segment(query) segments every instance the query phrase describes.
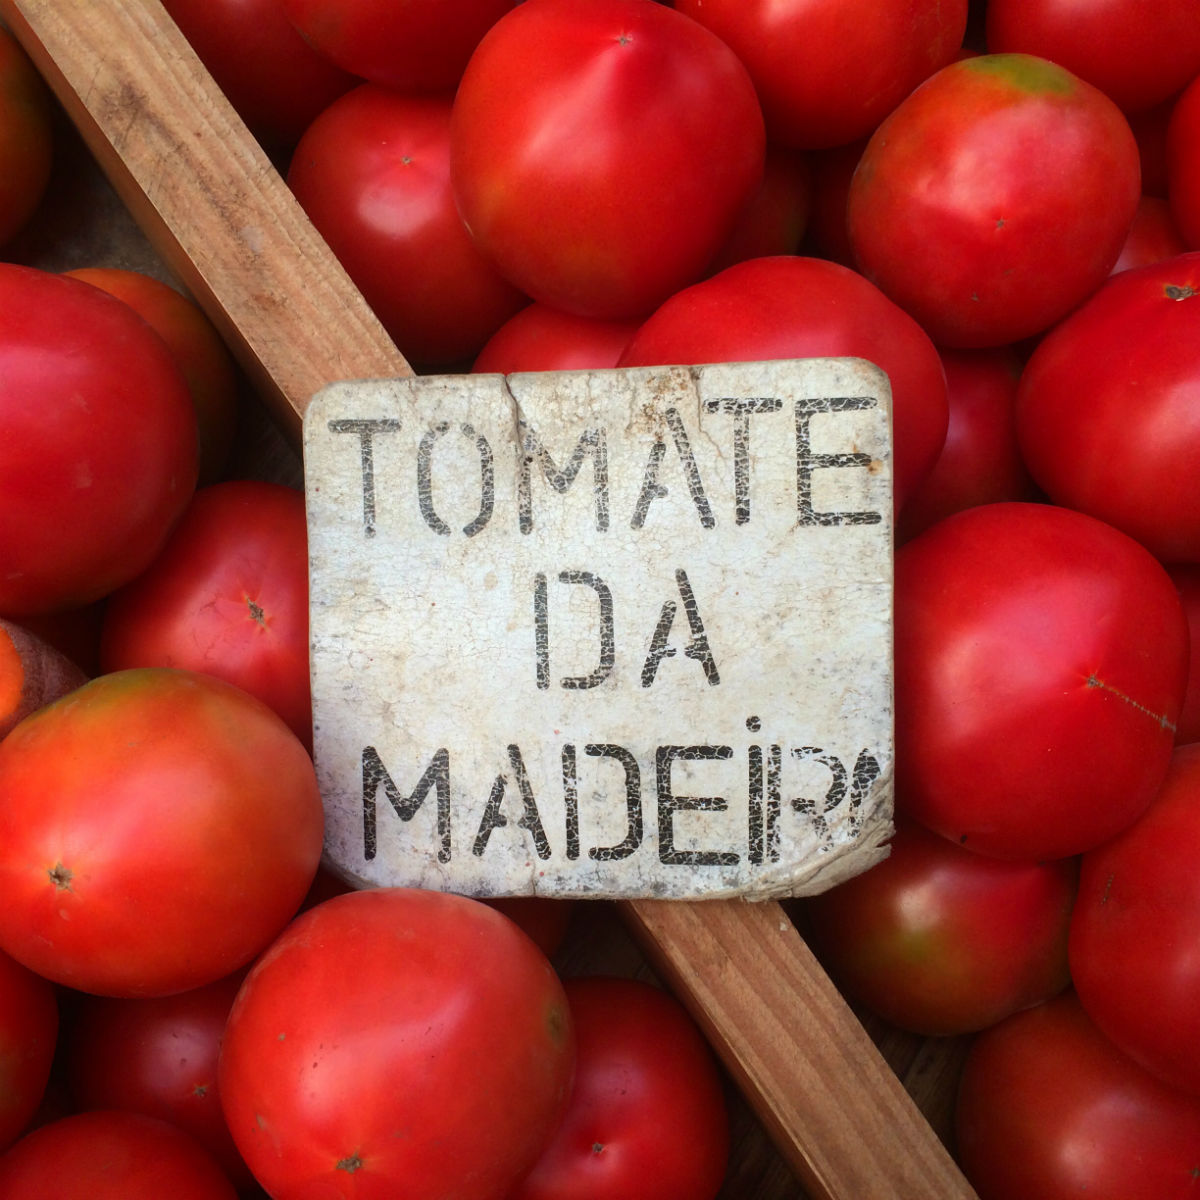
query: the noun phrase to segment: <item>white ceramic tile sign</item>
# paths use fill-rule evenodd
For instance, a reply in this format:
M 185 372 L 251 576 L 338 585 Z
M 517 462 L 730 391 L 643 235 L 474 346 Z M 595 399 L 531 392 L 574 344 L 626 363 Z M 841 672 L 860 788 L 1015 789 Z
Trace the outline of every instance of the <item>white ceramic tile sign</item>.
M 311 564 L 311 639 L 316 764 L 327 810 L 326 862 L 356 886 L 410 885 L 472 894 L 691 898 L 815 893 L 882 858 L 893 815 L 890 387 L 882 371 L 857 359 L 818 359 L 714 366 L 423 378 L 336 384 L 316 395 L 305 417 L 304 447 Z

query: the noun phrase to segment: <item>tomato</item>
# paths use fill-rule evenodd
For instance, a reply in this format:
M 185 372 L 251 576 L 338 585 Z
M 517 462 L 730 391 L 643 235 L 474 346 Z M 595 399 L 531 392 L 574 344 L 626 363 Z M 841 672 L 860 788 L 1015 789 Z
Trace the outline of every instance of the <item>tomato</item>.
M 1018 439 L 1024 458 L 1037 484 L 1057 503 L 1090 513 L 1138 539 L 1164 561 L 1200 561 L 1200 472 L 1191 468 L 1200 455 L 1200 408 L 1194 401 L 1200 382 L 1200 253 L 1190 253 L 1113 276 L 1099 292 L 1042 339 L 1029 359 L 1020 383 L 1017 406 Z
M 161 995 L 203 985 L 242 967 L 264 948 L 296 911 L 315 873 L 322 849 L 323 813 L 311 757 L 278 716 L 250 695 L 210 675 L 148 668 L 103 675 L 27 718 L 0 742 L 0 947 L 42 975 L 80 990 L 129 997 Z
M 450 185 L 450 98 L 404 96 L 378 86 L 363 85 L 325 109 L 300 140 L 287 175 L 291 189 L 406 357 L 421 365 L 445 363 L 473 356 L 497 328 L 529 300 L 500 276 L 474 245 L 457 214 Z
M 1190 637 L 1189 673 L 1184 703 L 1177 724 L 1175 738 L 1177 745 L 1200 741 L 1200 564 L 1181 564 L 1169 566 L 1168 571 L 1179 590 L 1188 622 Z
M 310 750 L 313 741 L 308 649 L 308 560 L 304 494 L 300 490 L 272 482 L 234 480 L 199 489 L 160 553 L 146 571 L 110 597 L 105 609 L 100 648 L 102 670 L 112 671 L 136 667 L 169 667 L 210 673 L 236 685 L 270 706 Z
M 49 1080 L 58 1040 L 59 1019 L 56 992 L 52 984 L 0 951 L 0 1150 L 4 1149 L 26 1130 L 40 1105 Z
M 0 264 L 0 310 L 6 315 L 0 334 L 0 559 L 6 566 L 0 581 L 0 612 L 10 615 L 84 605 L 107 594 L 146 567 L 191 496 L 197 477 L 196 417 L 184 379 L 164 342 L 126 304 L 85 283 L 23 266 Z
M 866 871 L 803 903 L 813 948 L 845 994 L 896 1027 L 929 1036 L 954 1036 L 983 1029 L 1019 1010 L 1048 999 L 1068 986 L 1067 933 L 1077 882 L 1077 862 L 1074 858 L 1041 863 L 1009 862 L 973 853 L 901 817 L 897 821 L 888 857 Z
M 1167 199 L 1143 194 L 1126 241 L 1112 273 L 1147 265 L 1185 253 L 1189 249 L 1175 223 Z
M 872 135 L 853 178 L 848 201 L 848 232 L 860 269 L 920 322 L 938 344 L 960 347 L 1004 345 L 1037 334 L 1068 313 L 1104 281 L 1118 257 L 1135 213 L 1140 193 L 1138 146 L 1124 115 L 1102 92 L 1048 61 L 1024 54 L 994 54 L 965 58 L 942 69 L 906 98 Z
M 739 263 L 671 297 L 641 325 L 619 362 L 621 366 L 846 356 L 867 358 L 888 373 L 891 382 L 894 445 L 893 482 L 896 507 L 901 508 L 933 464 L 944 442 L 948 418 L 945 375 L 937 350 L 916 323 L 859 274 L 840 265 L 812 258 L 780 256 Z
M 1133 825 L 1082 857 L 1079 901 L 1070 926 L 1070 963 L 1080 1001 L 1098 1027 L 1131 1057 L 1166 1083 L 1185 1089 L 1200 1099 L 1200 959 L 1195 952 L 1200 925 L 1200 878 L 1195 865 L 1200 852 L 1200 744 L 1194 743 L 1177 748 L 1166 781 L 1150 806 Z
M 1200 251 L 1200 76 L 1179 97 L 1172 108 L 1167 126 L 1165 151 L 1168 198 L 1175 221 L 1190 249 Z
M 614 368 L 639 323 L 633 320 L 605 320 L 566 313 L 535 302 L 520 310 L 499 327 L 481 349 L 472 367 L 474 373 L 508 373 L 530 371 Z
M 49 183 L 53 161 L 54 134 L 50 93 L 17 40 L 5 27 L 0 26 L 0 245 L 6 243 L 25 226 L 39 205 Z
M 1093 517 L 1048 505 L 1007 501 L 978 507 L 949 516 L 900 548 L 895 559 L 896 809 L 950 839 L 987 855 L 1029 861 L 1069 857 L 1091 848 L 1131 823 L 1149 804 L 1167 772 L 1188 668 L 1188 629 L 1179 596 L 1164 568 L 1137 542 Z
M 945 443 L 934 466 L 903 510 L 897 528 L 897 539 L 904 542 L 945 516 L 974 505 L 1001 501 L 1034 499 L 1036 490 L 1019 452 L 1016 431 L 1016 397 L 1023 361 L 1012 346 L 973 350 L 946 350 L 941 353 L 947 380 L 949 420 Z
M 435 91 L 455 87 L 472 52 L 489 27 L 514 6 L 517 0 L 406 0 L 399 4 L 392 0 L 277 0 L 282 9 L 307 42 L 334 63 L 373 82 L 405 91 Z
M 1094 1027 L 1073 993 L 1068 992 L 1042 1005 L 1015 1015 L 975 1038 L 962 1071 L 955 1116 L 957 1152 L 961 1167 L 981 1200 L 1063 1200 L 1085 1196 L 1090 1200 L 1190 1200 L 1195 1195 L 1200 1137 L 1200 1100 L 1163 1085 L 1122 1054 Z
M 165 340 L 185 378 L 191 394 L 198 422 L 200 483 L 213 483 L 221 476 L 230 456 L 237 422 L 239 377 L 230 352 L 201 308 L 175 288 L 143 272 L 114 268 L 77 268 L 64 273 L 97 286 L 129 304 Z
M 360 81 L 311 47 L 290 22 L 279 0 L 163 0 L 163 5 L 249 129 L 274 154 L 289 152 L 306 128 L 326 106 Z
M 721 1079 L 710 1049 L 686 1010 L 672 996 L 650 983 L 630 978 L 592 976 L 564 981 L 577 1038 L 576 1070 L 567 1113 L 530 1174 L 511 1192 L 508 1200 L 640 1200 L 650 1194 L 661 1200 L 712 1200 L 721 1188 L 728 1161 L 730 1137 Z
M 967 24 L 967 0 L 743 0 L 674 0 L 676 8 L 706 25 L 727 42 L 746 63 L 760 96 L 771 141 L 807 149 L 840 146 L 868 134 L 919 83 L 952 60 L 961 47 Z
M 764 175 L 765 141 L 762 113 L 747 71 L 727 45 L 697 22 L 652 0 L 525 0 L 493 26 L 472 56 L 456 94 L 451 133 L 451 175 L 458 209 L 480 248 L 517 287 L 550 306 L 587 316 L 621 318 L 645 315 L 675 291 L 702 277 Z
M 573 1025 L 560 981 L 542 952 L 507 918 L 486 904 L 454 894 L 382 887 L 335 896 L 300 915 L 251 969 L 229 1015 L 218 1076 L 223 1104 L 235 1141 L 254 1174 L 276 1200 L 318 1196 L 351 1200 L 427 1200 L 430 1196 L 501 1200 L 531 1166 L 565 1109 L 574 1058 Z
M 0 1195 L 9 1198 L 44 1196 L 81 1197 L 94 1200 L 237 1200 L 237 1192 L 211 1157 L 194 1139 L 170 1124 L 142 1114 L 118 1111 L 98 1111 L 70 1115 L 33 1130 L 0 1158 Z
M 576 901 L 568 899 L 532 896 L 492 897 L 485 902 L 501 912 L 521 928 L 549 959 L 561 948 L 568 932 Z
M 986 12 L 986 43 L 991 52 L 1023 52 L 1052 60 L 1106 93 L 1120 107 L 1131 112 L 1148 109 L 1177 92 L 1200 72 L 1200 22 L 1191 0 L 1158 0 L 1150 10 L 1139 0 L 1091 0 L 1082 6 L 1073 0 L 989 0 Z
M 181 1128 L 203 1145 L 237 1186 L 249 1186 L 251 1177 L 235 1148 L 224 1119 L 217 1083 L 218 1056 L 225 1024 L 242 979 L 241 973 L 163 998 L 123 999 L 76 994 L 65 1036 L 63 1068 L 71 1096 L 80 1110 L 120 1109 L 159 1118 Z

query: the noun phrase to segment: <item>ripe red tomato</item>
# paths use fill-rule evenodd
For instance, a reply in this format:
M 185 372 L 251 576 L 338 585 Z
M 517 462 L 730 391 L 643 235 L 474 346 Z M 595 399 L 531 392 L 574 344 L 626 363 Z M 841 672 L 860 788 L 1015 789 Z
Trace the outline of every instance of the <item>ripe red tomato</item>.
M 712 1200 L 720 1190 L 728 1163 L 730 1137 L 722 1081 L 709 1047 L 684 1007 L 663 989 L 633 978 L 597 976 L 565 980 L 564 984 L 577 1036 L 576 1070 L 567 1112 L 529 1175 L 509 1195 L 509 1200 L 643 1200 L 649 1193 L 661 1200 Z
M 199 489 L 160 553 L 146 571 L 110 597 L 104 612 L 100 649 L 102 670 L 113 671 L 136 667 L 166 667 L 205 672 L 223 678 L 262 700 L 282 718 L 308 749 L 312 744 L 312 717 L 308 651 L 308 560 L 304 494 L 300 490 L 271 482 L 234 480 Z
M 0 560 L 6 565 L 0 580 L 0 611 L 8 615 L 80 606 L 102 597 L 146 567 L 191 496 L 197 477 L 197 420 L 184 379 L 165 344 L 128 305 L 80 281 L 21 266 L 0 263 L 0 310 L 6 314 L 0 332 Z
M 1113 276 L 1094 296 L 1043 338 L 1028 361 L 1020 383 L 1017 407 L 1018 439 L 1032 477 L 1053 501 L 1105 520 L 1143 543 L 1163 561 L 1200 561 L 1200 473 L 1190 465 L 1200 461 L 1200 407 L 1194 401 L 1200 385 L 1200 253 L 1190 253 Z
M 1168 769 L 1188 668 L 1188 629 L 1179 596 L 1164 568 L 1137 542 L 1093 517 L 1049 505 L 1013 502 L 980 506 L 949 516 L 900 548 L 895 559 L 895 672 L 897 809 L 937 832 L 983 854 L 1032 861 L 1067 857 L 1089 849 L 1129 825 L 1150 803 Z
M 277 0 L 281 8 L 309 44 L 334 63 L 373 82 L 410 93 L 453 89 L 476 45 L 493 23 L 514 6 L 515 0 L 373 0 Z
M 290 150 L 306 128 L 325 107 L 359 81 L 312 48 L 290 22 L 279 0 L 163 0 L 163 5 L 249 129 L 275 154 Z
M 170 996 L 145 999 L 122 999 L 76 994 L 70 1007 L 61 1061 L 70 1096 L 79 1110 L 120 1109 L 159 1118 L 184 1130 L 205 1147 L 236 1186 L 248 1187 L 253 1179 L 232 1142 L 220 1103 L 217 1074 L 220 1045 L 228 1016 L 242 979 L 242 973 Z
M 614 368 L 638 325 L 636 320 L 605 320 L 566 313 L 535 302 L 519 311 L 494 332 L 478 354 L 472 368 L 475 373 L 508 373 L 530 371 Z
M 335 102 L 315 120 L 298 143 L 287 177 L 291 189 L 406 357 L 422 365 L 448 363 L 473 356 L 497 328 L 529 300 L 501 276 L 475 246 L 459 218 L 450 185 L 450 97 L 403 95 L 375 85 L 363 85 Z
M 1150 9 L 1139 0 L 1092 0 L 1082 5 L 1072 0 L 989 0 L 986 11 L 986 41 L 990 52 L 1023 52 L 1052 60 L 1106 93 L 1121 108 L 1131 112 L 1148 109 L 1176 93 L 1200 72 L 1200 25 L 1194 5 L 1187 0 L 1159 0 Z
M 237 422 L 239 378 L 233 359 L 208 317 L 194 302 L 173 287 L 143 272 L 114 268 L 91 267 L 71 270 L 64 273 L 97 286 L 129 304 L 165 340 L 186 380 L 196 410 L 199 444 L 199 484 L 214 483 L 222 474 L 230 456 Z
M 0 946 L 39 974 L 82 990 L 117 996 L 161 995 L 203 985 L 242 967 L 265 947 L 296 911 L 315 873 L 322 849 L 323 811 L 311 758 L 283 721 L 257 699 L 210 675 L 148 668 L 103 675 L 25 719 L 0 742 Z
M 165 1122 L 142 1114 L 119 1111 L 96 1111 L 70 1115 L 35 1129 L 0 1157 L 0 1195 L 15 1200 L 20 1197 L 86 1197 L 91 1200 L 237 1200 L 237 1192 L 208 1153 L 186 1133 Z
M 1167 125 L 1165 154 L 1168 198 L 1175 221 L 1190 249 L 1200 251 L 1200 75 L 1177 99 L 1171 110 Z
M 1047 999 L 1068 987 L 1067 936 L 1077 881 L 1077 860 L 1067 859 L 1040 863 L 1008 862 L 973 853 L 901 817 L 897 820 L 889 857 L 865 872 L 803 903 L 812 945 L 838 986 L 851 998 L 895 1026 L 927 1036 L 953 1036 L 981 1030 L 1020 1010 Z
M 1071 991 L 1042 1005 L 1015 1015 L 975 1038 L 962 1071 L 955 1117 L 957 1158 L 981 1200 L 1064 1200 L 1085 1196 L 1090 1200 L 1190 1200 L 1195 1195 L 1200 1124 L 1200 1100 L 1162 1084 L 1115 1048 L 1094 1026 Z
M 50 93 L 20 45 L 7 28 L 0 26 L 0 245 L 7 243 L 28 221 L 39 205 L 49 182 L 52 167 L 54 137 Z
M 251 969 L 236 1000 L 226 1030 L 218 1073 L 223 1106 L 236 1143 L 255 1176 L 276 1200 L 319 1196 L 352 1200 L 417 1200 L 452 1195 L 458 1200 L 501 1200 L 531 1165 L 565 1109 L 574 1059 L 574 1042 L 568 1004 L 554 969 L 530 939 L 495 908 L 456 894 L 383 887 L 335 896 L 300 915 Z
M 1175 738 L 1177 745 L 1200 741 L 1200 564 L 1179 564 L 1168 567 L 1168 571 L 1179 590 L 1188 622 L 1190 635 L 1190 651 L 1188 682 L 1183 707 L 1177 723 Z
M 813 258 L 781 256 L 739 263 L 671 297 L 643 323 L 620 359 L 621 367 L 834 356 L 863 357 L 887 371 L 891 381 L 894 443 L 893 480 L 895 505 L 900 509 L 936 460 L 944 441 L 948 419 L 945 376 L 936 348 L 915 322 L 859 274 L 841 265 Z
M 1109 275 L 1129 231 L 1140 195 L 1138 143 L 1122 113 L 1102 92 L 1048 61 L 1030 55 L 996 54 L 964 58 L 942 69 L 907 97 L 872 135 L 854 175 L 848 199 L 848 232 L 860 269 L 920 322 L 938 344 L 961 347 L 1005 345 L 1041 332 L 1085 299 Z
M 771 141 L 804 149 L 836 147 L 867 135 L 919 83 L 953 59 L 961 47 L 967 24 L 967 0 L 675 0 L 675 7 L 707 26 L 729 44 L 747 65 L 760 96 Z
M 57 1046 L 59 1022 L 56 992 L 52 984 L 0 951 L 0 1152 L 26 1130 L 39 1107 L 49 1079 Z
M 652 0 L 525 0 L 491 28 L 473 55 L 456 94 L 451 135 L 451 172 L 457 205 L 477 244 L 507 277 L 536 300 L 580 315 L 617 318 L 645 315 L 674 291 L 700 278 L 732 230 L 739 213 L 763 179 L 765 140 L 761 110 L 746 69 L 726 44 L 694 20 Z
M 1070 966 L 1081 1003 L 1098 1026 L 1122 1050 L 1163 1081 L 1200 1097 L 1200 957 L 1196 953 L 1200 916 L 1200 873 L 1195 868 L 1200 851 L 1200 743 L 1178 747 L 1162 789 L 1139 819 L 1108 842 L 1082 856 L 1079 898 L 1071 923 Z

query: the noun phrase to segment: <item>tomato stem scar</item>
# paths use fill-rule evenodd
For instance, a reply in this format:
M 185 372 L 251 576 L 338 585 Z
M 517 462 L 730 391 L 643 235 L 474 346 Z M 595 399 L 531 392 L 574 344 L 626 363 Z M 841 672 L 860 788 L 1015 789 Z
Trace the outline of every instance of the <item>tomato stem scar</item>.
M 58 890 L 71 890 L 70 884 L 73 878 L 73 872 L 64 866 L 61 862 L 57 862 L 55 866 L 48 871 L 48 876 Z
M 352 1174 L 364 1165 L 362 1158 L 357 1152 L 352 1155 L 337 1162 L 336 1169 L 345 1171 Z

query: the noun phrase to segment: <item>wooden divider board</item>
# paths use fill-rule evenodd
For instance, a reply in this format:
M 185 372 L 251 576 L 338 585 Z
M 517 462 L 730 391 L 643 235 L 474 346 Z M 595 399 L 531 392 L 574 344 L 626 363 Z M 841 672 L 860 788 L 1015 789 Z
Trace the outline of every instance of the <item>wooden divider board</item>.
M 338 380 L 404 377 L 412 372 L 157 1 L 144 0 L 0 0 L 0 14 L 28 51 L 157 251 L 207 311 L 289 436 L 297 439 L 305 407 L 319 388 Z M 820 1200 L 970 1200 L 974 1192 L 775 901 L 624 901 L 625 917 L 651 960 L 693 1013 L 800 1180 Z

